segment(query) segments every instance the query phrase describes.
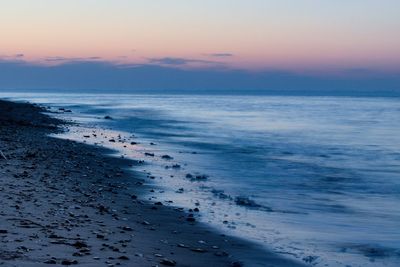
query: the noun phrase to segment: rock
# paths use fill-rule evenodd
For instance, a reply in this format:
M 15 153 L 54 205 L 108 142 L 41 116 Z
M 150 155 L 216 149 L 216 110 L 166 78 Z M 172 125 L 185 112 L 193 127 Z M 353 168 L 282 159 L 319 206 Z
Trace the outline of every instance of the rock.
M 75 265 L 79 263 L 75 260 L 71 260 L 65 259 L 66 260 L 62 260 L 61 264 L 64 265 Z
M 260 207 L 260 205 L 259 205 L 252 200 L 246 197 L 236 197 L 235 200 L 235 202 L 237 205 L 249 207 Z
M 186 178 L 191 180 L 192 181 L 205 181 L 210 177 L 207 175 L 195 175 L 195 176 L 189 173 L 187 175 L 186 173 Z
M 160 158 L 168 160 L 172 160 L 174 158 L 168 155 L 164 155 Z
M 82 241 L 77 241 L 71 245 L 73 246 L 77 249 L 87 248 L 88 246 L 87 244 Z
M 130 227 L 128 226 L 124 226 L 123 225 L 122 230 L 127 231 L 132 231 L 134 230 Z
M 102 212 L 108 213 L 109 211 L 109 209 L 103 205 L 100 205 L 96 208 L 98 208 L 99 212 L 104 213 Z
M 208 178 L 208 176 L 206 175 L 196 175 L 195 179 L 199 181 L 203 180 L 207 180 Z
M 100 239 L 104 239 L 105 237 L 105 236 L 101 234 L 97 234 L 96 237 L 96 238 Z
M 195 219 L 193 214 L 189 214 L 186 220 L 189 222 L 194 222 L 197 220 Z
M 57 264 L 56 260 L 53 259 L 50 259 L 43 262 L 46 264 Z
M 128 257 L 124 255 L 122 256 L 121 256 L 117 259 L 124 260 L 129 260 L 129 257 Z
M 88 255 L 90 254 L 90 249 L 86 247 L 87 248 L 83 248 L 79 250 L 81 253 L 84 253 Z
M 194 252 L 201 253 L 203 253 L 208 252 L 204 249 L 200 248 L 191 248 L 190 250 Z
M 161 264 L 167 266 L 176 266 L 176 262 L 167 258 L 165 258 L 161 260 L 160 263 Z
M 4 229 L 0 229 L 0 234 L 7 234 L 8 232 L 8 231 Z
M 114 119 L 112 117 L 107 115 L 107 116 L 104 117 L 104 119 L 110 120 Z
M 311 256 L 307 256 L 303 258 L 303 262 L 304 261 L 307 263 L 312 263 L 319 258 L 317 257 L 319 256 L 313 256 L 309 255 Z

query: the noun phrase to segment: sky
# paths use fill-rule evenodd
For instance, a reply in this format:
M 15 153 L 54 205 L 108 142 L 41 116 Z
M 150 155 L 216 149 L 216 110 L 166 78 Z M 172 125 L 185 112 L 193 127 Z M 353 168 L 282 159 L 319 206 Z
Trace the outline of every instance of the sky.
M 148 0 L 144 1 L 130 0 L 2 0 L 0 11 L 0 54 L 1 68 L 17 76 L 29 65 L 41 70 L 60 69 L 60 65 L 76 66 L 76 71 L 82 65 L 99 67 L 106 65 L 118 72 L 121 68 L 148 69 L 172 68 L 187 72 L 238 73 L 252 75 L 267 76 L 273 73 L 289 73 L 295 76 L 336 79 L 368 79 L 372 76 L 397 89 L 398 83 L 393 77 L 400 74 L 400 1 L 396 0 L 180 0 Z M 393 85 L 387 82 L 392 79 L 396 81 Z

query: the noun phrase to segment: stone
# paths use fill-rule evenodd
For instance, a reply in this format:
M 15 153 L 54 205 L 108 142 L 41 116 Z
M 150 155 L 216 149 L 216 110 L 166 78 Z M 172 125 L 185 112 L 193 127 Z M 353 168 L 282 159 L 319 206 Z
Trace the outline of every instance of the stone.
M 160 263 L 161 264 L 167 266 L 176 266 L 176 262 L 167 258 L 165 258 L 161 260 Z

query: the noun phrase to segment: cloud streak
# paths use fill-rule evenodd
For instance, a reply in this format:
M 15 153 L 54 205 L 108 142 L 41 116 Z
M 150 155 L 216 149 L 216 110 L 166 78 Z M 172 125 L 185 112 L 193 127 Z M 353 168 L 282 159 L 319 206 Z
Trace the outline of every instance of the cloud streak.
M 54 57 L 46 57 L 44 60 L 47 62 L 77 62 L 88 61 L 99 60 L 103 60 L 101 59 L 103 58 L 94 56 L 92 57 L 70 57 L 56 56 Z
M 208 56 L 213 57 L 234 57 L 234 54 L 230 53 L 213 53 L 211 54 L 207 54 Z
M 151 58 L 147 61 L 151 64 L 161 65 L 172 66 L 179 66 L 198 65 L 222 65 L 225 63 L 221 62 L 208 60 L 194 59 L 187 58 L 173 57 L 165 57 L 161 58 Z
M 26 56 L 22 53 L 17 53 L 19 54 L 9 55 L 0 55 L 0 60 L 21 60 Z

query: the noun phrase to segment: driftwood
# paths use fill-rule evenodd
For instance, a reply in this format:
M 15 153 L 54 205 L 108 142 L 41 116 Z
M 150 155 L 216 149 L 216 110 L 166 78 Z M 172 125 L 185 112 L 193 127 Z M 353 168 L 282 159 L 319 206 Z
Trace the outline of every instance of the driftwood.
M 0 151 L 0 155 L 3 159 L 7 160 L 7 158 L 1 150 Z

